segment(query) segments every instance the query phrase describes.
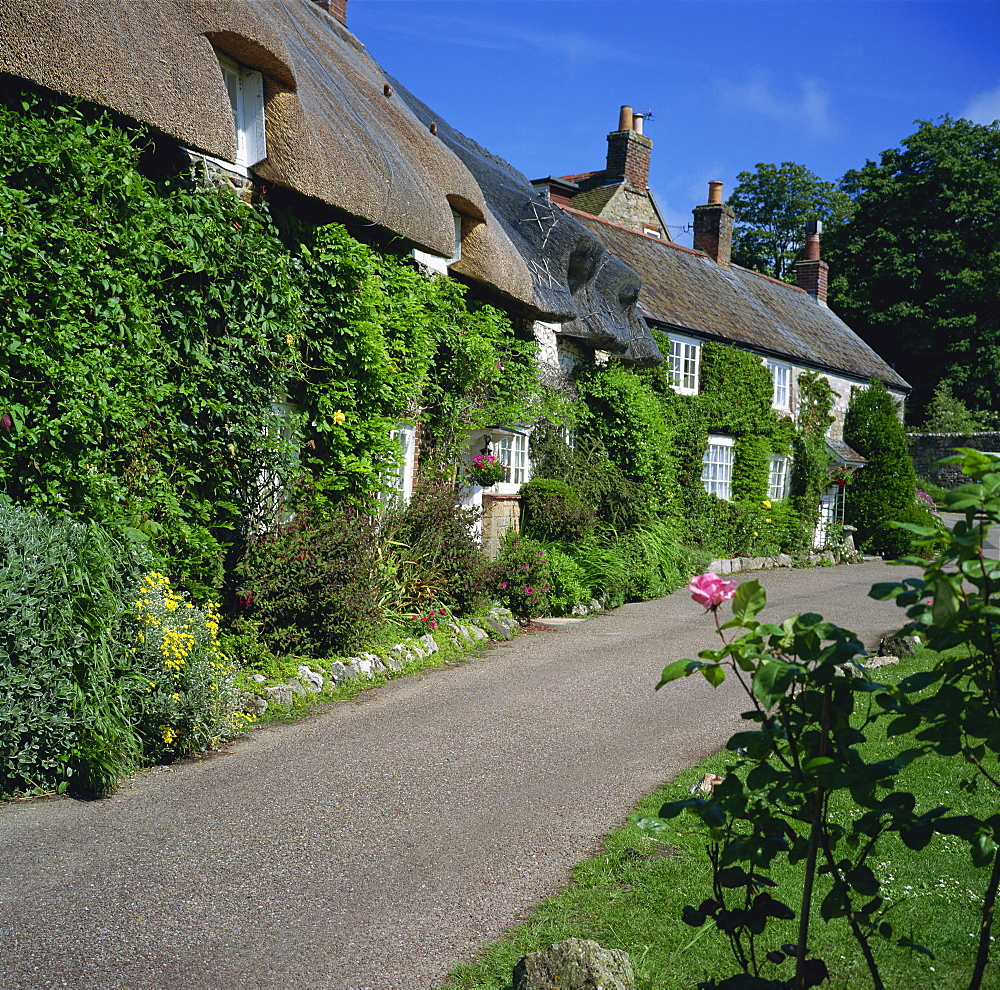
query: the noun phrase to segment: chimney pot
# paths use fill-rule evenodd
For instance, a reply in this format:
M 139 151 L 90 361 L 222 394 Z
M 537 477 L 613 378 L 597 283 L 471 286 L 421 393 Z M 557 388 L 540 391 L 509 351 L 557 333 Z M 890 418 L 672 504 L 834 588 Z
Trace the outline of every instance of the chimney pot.
M 652 141 L 641 133 L 642 114 L 633 114 L 631 106 L 621 106 L 619 129 L 607 135 L 608 146 L 604 182 L 609 185 L 623 184 L 632 192 L 645 193 L 648 187 Z
M 694 208 L 694 247 L 708 255 L 720 265 L 730 265 L 731 259 L 734 219 L 734 211 L 722 202 L 721 193 L 723 183 L 717 180 L 709 181 L 709 203 Z
M 822 232 L 822 222 L 818 220 L 808 221 L 804 258 L 795 264 L 796 284 L 811 295 L 822 305 L 827 305 L 828 275 L 829 265 L 821 259 L 821 249 L 820 236 Z

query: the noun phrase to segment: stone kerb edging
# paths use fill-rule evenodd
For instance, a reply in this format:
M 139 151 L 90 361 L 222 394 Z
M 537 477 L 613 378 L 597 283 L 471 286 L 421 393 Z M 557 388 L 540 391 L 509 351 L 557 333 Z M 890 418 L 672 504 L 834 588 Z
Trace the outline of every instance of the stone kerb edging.
M 773 557 L 744 557 L 725 559 L 716 559 L 711 561 L 708 570 L 721 575 L 752 571 L 795 567 L 797 562 L 788 554 L 780 554 Z M 836 550 L 826 550 L 813 553 L 804 558 L 798 566 L 816 566 L 828 564 L 863 562 L 883 559 L 878 557 L 865 557 L 851 552 Z
M 316 661 L 298 666 L 296 676 L 278 684 L 267 684 L 263 675 L 254 675 L 253 679 L 262 685 L 262 695 L 243 693 L 241 699 L 243 710 L 252 715 L 264 714 L 271 702 L 291 708 L 294 696 L 320 693 L 327 684 L 339 684 L 349 680 L 369 679 L 389 673 L 399 672 L 407 663 L 428 657 L 439 651 L 440 645 L 434 634 L 429 632 L 416 639 L 391 646 L 382 656 L 367 651 L 351 657 L 322 662 Z M 455 646 L 461 648 L 472 646 L 491 637 L 511 640 L 520 628 L 509 609 L 494 607 L 488 614 L 460 623 L 450 623 L 437 631 L 437 638 L 445 637 Z

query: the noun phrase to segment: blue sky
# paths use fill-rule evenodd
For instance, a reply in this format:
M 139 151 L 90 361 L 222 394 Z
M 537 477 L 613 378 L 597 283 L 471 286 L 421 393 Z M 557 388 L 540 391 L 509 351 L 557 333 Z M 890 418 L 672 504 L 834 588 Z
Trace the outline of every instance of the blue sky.
M 602 169 L 608 132 L 617 128 L 619 105 L 654 113 L 644 131 L 654 141 L 650 185 L 670 225 L 686 226 L 694 206 L 707 200 L 707 181 L 721 178 L 727 196 L 738 173 L 763 162 L 799 161 L 830 182 L 899 143 L 916 129 L 913 121 L 963 115 L 984 123 L 1000 118 L 1000 3 L 959 0 L 526 0 L 349 0 L 348 26 L 383 66 L 444 119 L 533 178 Z M 673 228 L 678 243 L 691 244 L 690 234 Z

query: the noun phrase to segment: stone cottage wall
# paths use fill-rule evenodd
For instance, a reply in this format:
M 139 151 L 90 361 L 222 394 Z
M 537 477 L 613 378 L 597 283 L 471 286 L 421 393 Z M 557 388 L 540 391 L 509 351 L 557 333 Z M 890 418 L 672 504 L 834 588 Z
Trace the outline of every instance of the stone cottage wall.
M 907 434 L 910 455 L 918 476 L 947 489 L 971 480 L 954 465 L 935 466 L 937 461 L 950 455 L 956 448 L 965 447 L 985 452 L 1000 453 L 1000 432 L 985 432 L 966 436 L 954 433 L 911 433 Z

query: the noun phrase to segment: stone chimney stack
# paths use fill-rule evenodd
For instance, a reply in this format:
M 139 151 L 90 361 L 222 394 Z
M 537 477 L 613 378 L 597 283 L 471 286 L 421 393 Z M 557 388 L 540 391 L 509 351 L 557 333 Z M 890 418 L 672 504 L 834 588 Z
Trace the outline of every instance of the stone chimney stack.
M 650 161 L 652 142 L 648 137 L 642 134 L 642 114 L 634 114 L 630 106 L 622 106 L 620 110 L 619 129 L 607 135 L 608 147 L 606 170 L 606 184 L 624 183 L 628 189 L 644 194 L 648 187 Z
M 822 232 L 822 221 L 810 221 L 807 227 L 807 237 L 803 259 L 795 263 L 796 284 L 815 298 L 820 305 L 827 305 L 827 294 L 829 265 L 821 259 L 820 236 Z
M 313 0 L 317 5 L 326 11 L 345 27 L 347 26 L 346 19 L 346 11 L 348 0 Z
M 734 214 L 731 208 L 724 204 L 721 197 L 722 181 L 713 180 L 709 182 L 709 203 L 694 208 L 694 248 L 707 254 L 720 265 L 729 265 L 731 260 Z

